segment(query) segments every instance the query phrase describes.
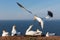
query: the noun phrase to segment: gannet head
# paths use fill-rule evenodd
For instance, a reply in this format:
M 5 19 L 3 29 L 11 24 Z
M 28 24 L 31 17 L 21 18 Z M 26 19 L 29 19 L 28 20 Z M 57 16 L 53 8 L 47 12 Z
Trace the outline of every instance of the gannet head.
M 31 29 L 33 26 L 34 25 L 30 25 L 28 29 Z
M 42 33 L 42 30 L 41 32 L 38 28 L 36 31 Z
M 34 20 L 36 20 L 36 17 L 38 16 L 34 16 Z
M 50 33 L 48 32 L 45 34 L 48 35 Z
M 38 28 L 36 31 L 39 32 L 40 32 Z
M 13 29 L 16 29 L 16 25 L 15 26 L 14 24 Z

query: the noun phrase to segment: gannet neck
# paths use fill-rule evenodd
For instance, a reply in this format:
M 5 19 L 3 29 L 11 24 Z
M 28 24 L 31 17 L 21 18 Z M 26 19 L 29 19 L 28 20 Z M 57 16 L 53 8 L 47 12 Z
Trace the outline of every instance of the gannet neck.
M 26 32 L 29 32 L 33 25 L 30 25 Z

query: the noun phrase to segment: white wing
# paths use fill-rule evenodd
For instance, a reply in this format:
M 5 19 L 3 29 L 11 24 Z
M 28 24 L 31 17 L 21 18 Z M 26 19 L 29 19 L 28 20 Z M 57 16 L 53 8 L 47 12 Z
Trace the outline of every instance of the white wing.
M 47 16 L 44 18 L 48 19 L 51 17 Z
M 43 26 L 44 24 L 42 19 L 36 16 L 34 16 L 34 19 L 38 21 L 38 22 L 42 24 L 40 24 L 41 26 L 43 30 Z

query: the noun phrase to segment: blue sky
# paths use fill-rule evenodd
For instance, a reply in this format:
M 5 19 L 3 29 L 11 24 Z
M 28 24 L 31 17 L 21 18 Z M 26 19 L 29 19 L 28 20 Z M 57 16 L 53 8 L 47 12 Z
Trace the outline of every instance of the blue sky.
M 33 12 L 33 14 L 35 14 L 40 17 L 44 18 L 47 14 L 48 9 L 49 10 L 52 11 L 54 15 L 53 19 L 56 20 L 56 19 L 59 20 L 60 18 L 60 0 L 0 0 L 0 20 L 29 20 L 33 19 L 33 15 L 30 14 L 24 10 L 23 10 L 15 3 L 18 2 L 21 4 L 27 9 Z

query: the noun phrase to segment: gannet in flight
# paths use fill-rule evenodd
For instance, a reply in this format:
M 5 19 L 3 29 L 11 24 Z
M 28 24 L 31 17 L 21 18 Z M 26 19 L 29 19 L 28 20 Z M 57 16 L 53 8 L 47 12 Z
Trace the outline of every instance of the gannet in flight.
M 17 34 L 16 28 L 15 24 L 12 28 L 12 32 L 11 36 L 13 36 Z
M 43 19 L 36 16 L 34 16 L 34 19 L 37 20 L 40 24 L 43 30 L 43 28 L 44 24 Z M 46 17 L 44 18 L 48 19 L 53 17 L 53 13 L 50 11 L 48 11 L 48 13 Z
M 9 33 L 5 31 L 7 30 L 3 30 L 2 36 L 10 36 L 8 35 Z
M 25 34 L 26 35 L 41 35 L 42 32 L 38 30 L 36 31 L 29 30 L 31 29 L 33 25 L 30 25 Z
M 34 15 L 34 20 L 37 20 L 41 26 L 43 30 L 44 23 L 42 19 L 42 18 L 35 16 Z
M 35 15 L 35 19 L 40 23 L 41 23 L 41 24 L 42 30 L 44 25 L 42 18 L 40 18 L 36 16 Z M 27 11 L 28 13 L 33 14 L 31 11 L 27 10 L 24 6 L 17 2 L 16 2 L 19 7 Z M 53 15 L 51 11 L 48 11 L 48 14 L 45 18 L 47 19 L 51 17 L 53 17 Z

